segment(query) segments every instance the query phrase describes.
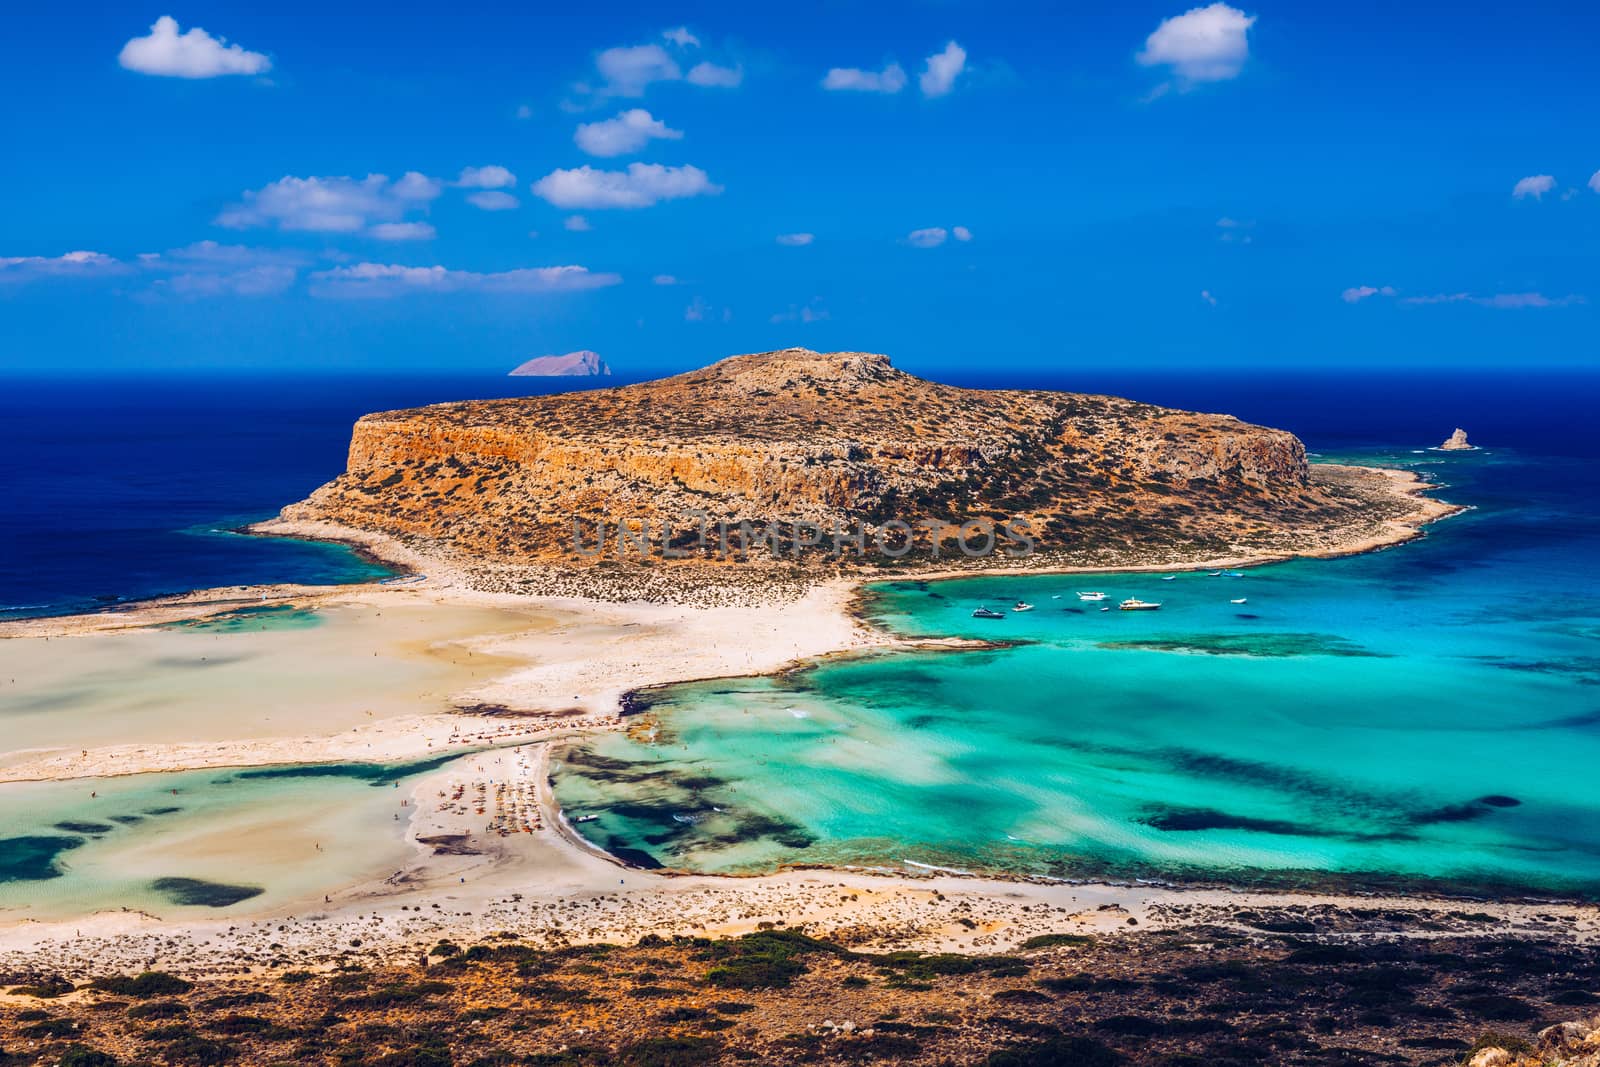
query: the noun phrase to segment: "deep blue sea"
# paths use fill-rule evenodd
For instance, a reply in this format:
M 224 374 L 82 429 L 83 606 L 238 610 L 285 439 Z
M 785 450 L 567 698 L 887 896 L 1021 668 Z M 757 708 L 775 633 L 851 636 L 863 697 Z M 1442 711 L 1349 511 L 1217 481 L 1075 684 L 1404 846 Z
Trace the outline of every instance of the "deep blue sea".
M 120 601 L 223 585 L 280 582 L 337 583 L 365 581 L 386 573 L 345 548 L 254 537 L 231 532 L 246 523 L 270 517 L 342 471 L 352 423 L 362 414 L 446 400 L 521 395 L 561 387 L 554 383 L 503 377 L 232 377 L 101 380 L 0 379 L 0 422 L 9 438 L 0 454 L 0 496 L 8 509 L 0 519 L 0 618 L 92 610 Z

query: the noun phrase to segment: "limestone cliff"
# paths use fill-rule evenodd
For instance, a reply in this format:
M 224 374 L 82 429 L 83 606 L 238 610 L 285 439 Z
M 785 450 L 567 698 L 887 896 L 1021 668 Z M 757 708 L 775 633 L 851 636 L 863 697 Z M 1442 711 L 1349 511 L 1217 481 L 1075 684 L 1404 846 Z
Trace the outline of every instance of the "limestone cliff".
M 584 562 L 573 555 L 574 517 L 589 521 L 635 518 L 672 522 L 693 511 L 732 523 L 794 517 L 819 524 L 1028 519 L 1043 558 L 1083 550 L 1181 548 L 1189 554 L 1278 546 L 1288 537 L 1373 518 L 1362 511 L 1371 499 L 1345 479 L 1313 473 L 1300 440 L 1285 431 L 1105 396 L 1038 391 L 964 389 L 923 380 L 895 369 L 883 355 L 789 350 L 728 358 L 701 370 L 643 384 L 550 396 L 452 403 L 365 416 L 355 424 L 346 473 L 283 513 L 286 519 L 327 521 L 395 536 L 416 546 L 481 563 Z

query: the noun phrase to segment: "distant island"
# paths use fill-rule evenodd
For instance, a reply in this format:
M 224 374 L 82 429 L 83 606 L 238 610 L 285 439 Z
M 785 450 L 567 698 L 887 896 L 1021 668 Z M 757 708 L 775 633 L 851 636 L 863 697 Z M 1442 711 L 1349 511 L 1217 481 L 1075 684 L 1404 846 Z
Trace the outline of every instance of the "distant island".
M 1456 428 L 1450 437 L 1438 447 L 1442 450 L 1472 450 L 1477 447 L 1469 443 L 1466 431 L 1460 428 Z
M 611 372 L 609 367 L 596 352 L 585 350 L 580 350 L 560 355 L 549 355 L 533 358 L 521 364 L 509 372 L 509 376 L 609 376 Z

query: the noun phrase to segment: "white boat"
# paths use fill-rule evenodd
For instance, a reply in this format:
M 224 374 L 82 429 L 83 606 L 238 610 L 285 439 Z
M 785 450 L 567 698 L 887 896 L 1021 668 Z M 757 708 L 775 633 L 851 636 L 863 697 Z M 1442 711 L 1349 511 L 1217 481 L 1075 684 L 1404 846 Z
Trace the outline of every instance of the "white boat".
M 590 814 L 576 817 L 573 822 L 577 824 L 582 824 L 598 820 L 600 816 L 595 814 Z
M 1103 592 L 1088 591 L 1090 592 L 1080 591 L 1076 593 L 1079 600 L 1085 602 L 1097 602 L 1107 600 L 1107 594 Z
M 1247 603 L 1247 598 L 1239 598 L 1231 599 L 1230 603 L 1235 605 L 1239 605 Z
M 1129 598 L 1122 601 L 1119 605 L 1119 610 L 1126 611 L 1146 611 L 1159 609 L 1162 605 L 1158 602 L 1147 602 L 1134 598 Z
M 997 619 L 1004 618 L 1004 613 L 994 611 L 985 607 L 980 607 L 972 613 L 972 618 L 991 619 Z
M 1161 578 L 1162 581 L 1173 581 L 1177 579 L 1178 575 L 1168 575 Z
M 1034 606 L 1023 601 L 1018 601 L 1013 606 L 1012 611 L 1019 613 L 1034 610 Z

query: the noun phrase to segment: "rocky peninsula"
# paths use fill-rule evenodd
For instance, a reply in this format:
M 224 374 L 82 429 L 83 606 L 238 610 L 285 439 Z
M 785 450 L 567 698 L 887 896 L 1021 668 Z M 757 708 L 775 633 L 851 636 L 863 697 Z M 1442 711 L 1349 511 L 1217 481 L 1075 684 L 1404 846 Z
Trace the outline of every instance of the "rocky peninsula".
M 354 425 L 346 472 L 258 531 L 323 536 L 340 529 L 393 542 L 462 573 L 475 589 L 565 593 L 614 599 L 692 597 L 706 588 L 802 587 L 822 577 L 942 572 L 954 568 L 1122 567 L 1351 551 L 1404 539 L 1449 507 L 1419 498 L 1411 475 L 1309 462 L 1302 442 L 1286 431 L 1106 396 L 1043 391 L 965 389 L 924 380 L 894 368 L 884 355 L 792 349 L 727 358 L 700 370 L 638 385 L 537 397 L 453 403 L 368 415 Z M 998 549 L 974 559 L 965 549 L 962 528 L 1001 530 Z

